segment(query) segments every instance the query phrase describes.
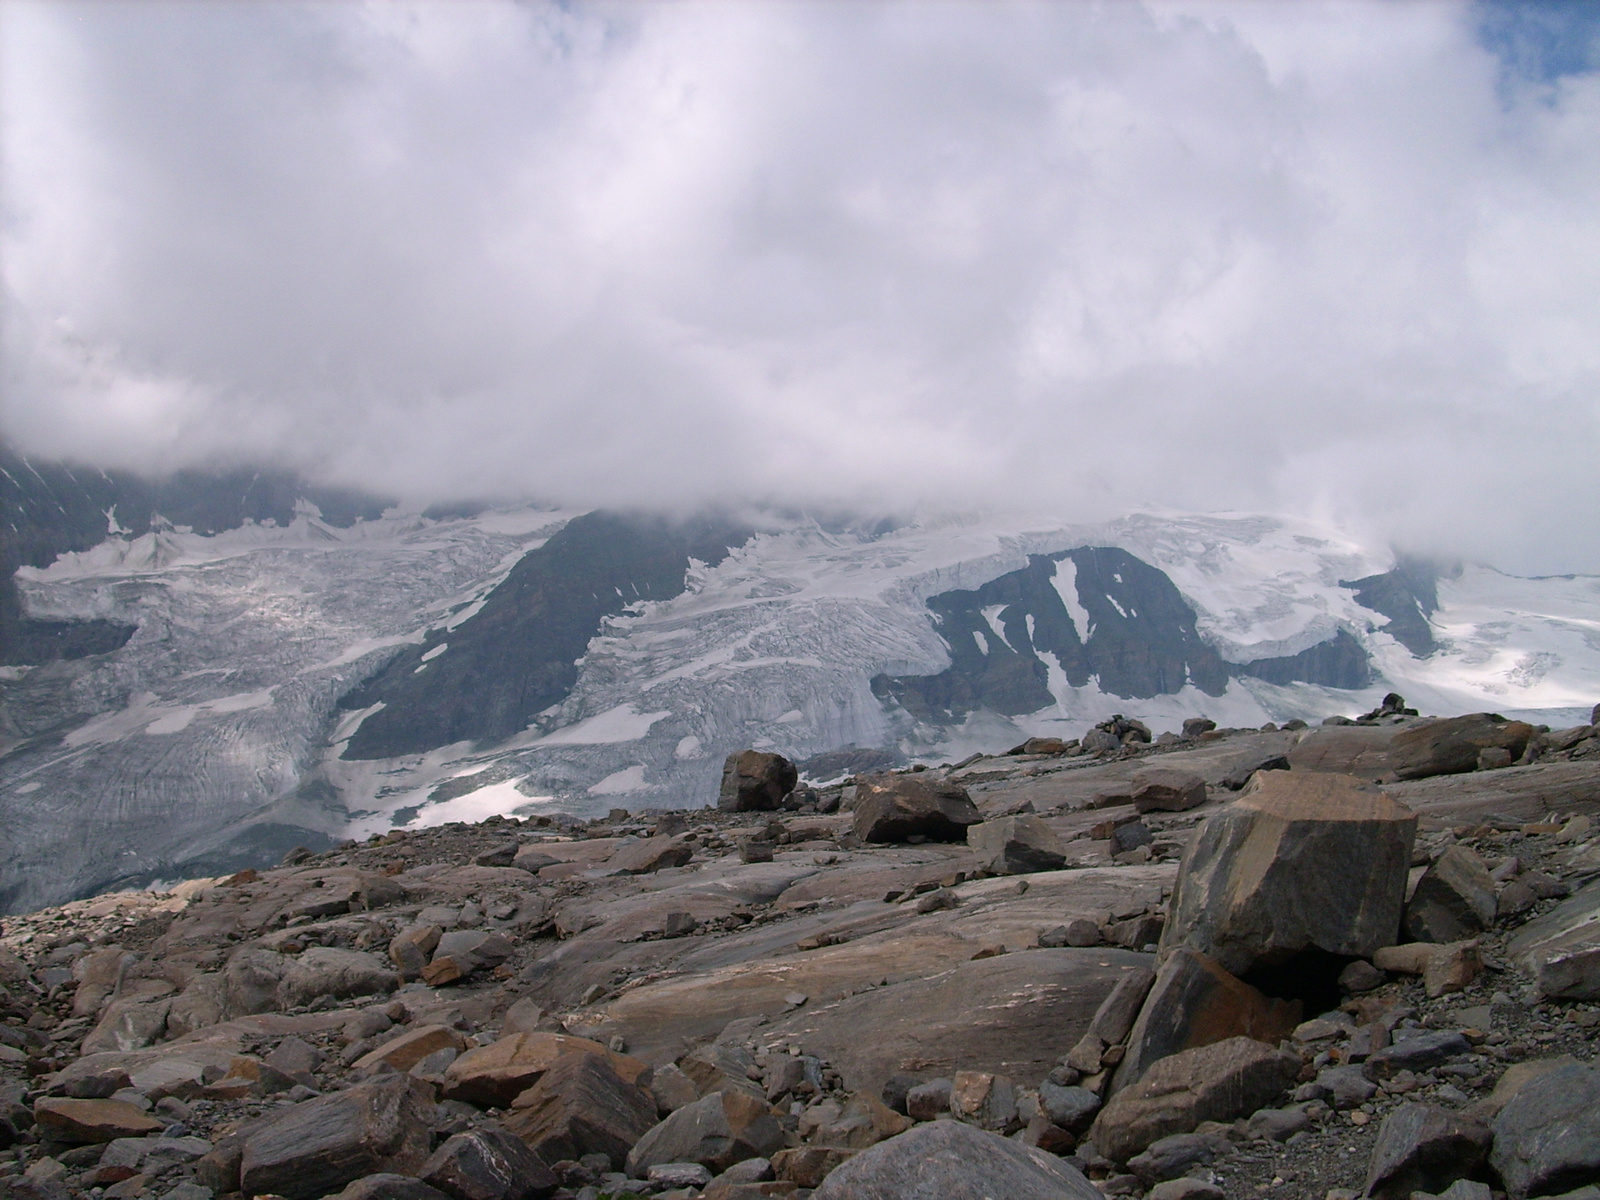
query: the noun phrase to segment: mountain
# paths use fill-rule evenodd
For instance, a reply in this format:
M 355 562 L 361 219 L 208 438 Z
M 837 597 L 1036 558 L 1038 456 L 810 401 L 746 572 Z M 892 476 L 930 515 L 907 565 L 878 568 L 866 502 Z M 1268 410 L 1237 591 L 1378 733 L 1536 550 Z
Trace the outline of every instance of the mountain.
M 289 847 L 508 812 L 693 806 L 713 800 L 724 755 L 750 745 L 816 761 L 819 778 L 856 762 L 948 761 L 1038 735 L 1074 736 L 1116 712 L 1168 729 L 1197 714 L 1237 727 L 1361 712 L 1394 689 L 1426 713 L 1491 709 L 1560 727 L 1581 721 L 1600 693 L 1600 578 L 1518 579 L 1481 566 L 1428 567 L 1307 523 L 1263 515 L 1142 514 L 1092 527 L 1002 517 L 818 523 L 792 514 L 736 519 L 453 505 L 412 513 L 286 485 L 261 490 L 242 475 L 204 479 L 170 492 L 94 474 L 5 466 L 27 503 L 6 508 L 15 530 L 17 621 L 107 634 L 22 662 L 8 631 L 0 685 L 0 904 L 13 911 L 122 885 L 274 862 Z M 202 508 L 184 495 L 220 497 L 221 515 L 192 526 Z

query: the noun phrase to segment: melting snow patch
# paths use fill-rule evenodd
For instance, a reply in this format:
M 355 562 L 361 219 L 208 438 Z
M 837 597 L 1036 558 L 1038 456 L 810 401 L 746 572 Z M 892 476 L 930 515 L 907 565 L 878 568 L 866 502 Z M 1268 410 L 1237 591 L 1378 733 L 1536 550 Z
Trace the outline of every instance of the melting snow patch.
M 434 647 L 426 652 L 421 656 L 420 661 L 424 663 L 428 662 L 447 651 L 449 643 L 445 642 Z
M 675 757 L 681 760 L 694 758 L 700 756 L 702 745 L 700 737 L 689 735 L 681 738 L 675 749 Z
M 557 731 L 539 740 L 538 745 L 585 745 L 612 744 L 637 740 L 645 737 L 656 722 L 670 715 L 666 710 L 648 713 L 638 713 L 631 704 L 624 704 Z
M 1092 624 L 1087 611 L 1079 599 L 1076 580 L 1077 568 L 1072 559 L 1066 558 L 1058 562 L 1052 582 L 1075 626 L 1080 642 L 1086 641 L 1092 632 Z
M 587 789 L 590 795 L 618 795 L 643 790 L 645 786 L 644 767 L 636 764 L 609 775 Z

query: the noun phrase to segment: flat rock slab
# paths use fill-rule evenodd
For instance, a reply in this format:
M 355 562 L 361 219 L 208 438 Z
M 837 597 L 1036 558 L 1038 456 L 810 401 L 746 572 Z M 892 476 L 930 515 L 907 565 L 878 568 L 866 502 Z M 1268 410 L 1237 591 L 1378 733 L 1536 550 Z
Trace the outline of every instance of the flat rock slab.
M 966 962 L 931 977 L 877 988 L 830 1003 L 812 1003 L 771 1026 L 771 1037 L 791 1037 L 834 1064 L 850 1088 L 878 1094 L 892 1074 L 948 1075 L 959 1069 L 1006 1075 L 1024 1084 L 1037 1084 L 1086 1031 L 1099 1007 L 1126 972 L 1150 968 L 1151 957 L 1121 949 L 1037 949 Z
M 1351 776 L 1275 771 L 1258 774 L 1239 799 L 1206 820 L 1185 855 L 1162 940 L 1163 951 L 1186 945 L 1239 975 L 1259 960 L 1280 961 L 1310 947 L 1349 957 L 1369 957 L 1377 948 L 1394 943 L 1399 928 L 1417 817 L 1373 786 Z
M 113 1099 L 77 1099 L 46 1097 L 36 1103 L 34 1113 L 36 1124 L 54 1140 L 75 1143 L 105 1143 L 121 1138 L 137 1138 L 162 1131 L 163 1123 L 132 1104 Z
M 1082 1174 L 1056 1156 L 957 1121 L 939 1121 L 923 1124 L 860 1152 L 829 1173 L 813 1196 L 813 1200 L 919 1200 L 923 1198 L 994 1197 L 1009 1200 L 1103 1200 L 1102 1194 Z
M 1575 762 L 1553 762 L 1397 783 L 1384 786 L 1386 793 L 1424 817 L 1433 816 L 1457 825 L 1497 816 L 1531 824 L 1548 819 L 1554 814 L 1579 813 L 1600 817 L 1600 759 Z
M 1600 999 L 1600 881 L 1588 885 L 1549 912 L 1526 923 L 1506 945 L 1508 955 L 1525 966 L 1533 976 L 1536 984 L 1545 995 L 1567 999 Z

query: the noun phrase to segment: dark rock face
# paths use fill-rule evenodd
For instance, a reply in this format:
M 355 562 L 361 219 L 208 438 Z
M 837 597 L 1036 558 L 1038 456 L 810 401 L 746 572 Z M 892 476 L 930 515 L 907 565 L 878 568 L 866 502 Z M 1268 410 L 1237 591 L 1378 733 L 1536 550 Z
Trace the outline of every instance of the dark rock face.
M 1085 547 L 1055 554 L 1030 556 L 1029 565 L 975 589 L 941 593 L 927 602 L 939 631 L 951 650 L 951 668 L 935 676 L 875 677 L 873 691 L 922 719 L 957 720 L 980 706 L 1008 716 L 1034 712 L 1052 703 L 1045 655 L 1053 655 L 1072 686 L 1084 686 L 1094 677 L 1104 691 L 1130 699 L 1177 693 L 1189 682 L 1209 695 L 1221 695 L 1231 671 L 1279 683 L 1300 681 L 1341 688 L 1364 688 L 1372 680 L 1369 659 L 1360 644 L 1346 631 L 1299 654 L 1229 667 L 1198 635 L 1195 614 L 1165 573 L 1118 548 Z M 1070 579 L 1076 606 L 1087 616 L 1087 628 L 1079 629 L 1062 594 Z
M 474 616 L 452 629 L 434 631 L 423 644 L 406 647 L 377 674 L 341 699 L 341 707 L 357 710 L 382 701 L 386 707 L 363 721 L 343 753 L 346 759 L 374 759 L 427 751 L 459 741 L 499 741 L 527 727 L 535 714 L 566 697 L 578 678 L 577 661 L 603 620 L 637 601 L 669 599 L 682 593 L 690 557 L 714 565 L 749 537 L 749 530 L 712 519 L 675 523 L 664 518 L 595 512 L 576 519 L 519 562 Z M 434 647 L 447 644 L 448 650 L 423 663 Z
M 1349 581 L 1340 581 L 1340 586 L 1352 589 L 1359 604 L 1390 619 L 1382 628 L 1418 657 L 1430 656 L 1437 647 L 1428 618 L 1438 608 L 1435 567 L 1416 560 L 1402 559 L 1394 569 L 1386 573 Z
M 1236 665 L 1235 672 L 1280 685 L 1301 682 L 1342 689 L 1361 689 L 1370 685 L 1373 678 L 1369 656 L 1357 640 L 1345 629 L 1340 629 L 1334 637 L 1291 656 L 1263 659 Z
M 981 706 L 1009 716 L 1035 711 L 1051 703 L 1044 653 L 1054 655 L 1072 686 L 1084 686 L 1095 676 L 1101 688 L 1118 696 L 1143 698 L 1174 693 L 1190 681 L 1208 694 L 1220 695 L 1227 683 L 1228 668 L 1195 631 L 1195 615 L 1165 574 L 1118 548 L 1087 547 L 1045 556 L 1030 556 L 1029 565 L 975 589 L 942 593 L 927 601 L 941 635 L 950 647 L 952 668 L 936 676 L 877 677 L 872 684 L 879 697 L 894 698 L 916 717 L 958 718 Z M 1079 630 L 1059 590 L 1064 563 L 1070 563 L 1076 601 L 1088 618 L 1088 629 Z M 992 626 L 983 612 L 1001 607 Z

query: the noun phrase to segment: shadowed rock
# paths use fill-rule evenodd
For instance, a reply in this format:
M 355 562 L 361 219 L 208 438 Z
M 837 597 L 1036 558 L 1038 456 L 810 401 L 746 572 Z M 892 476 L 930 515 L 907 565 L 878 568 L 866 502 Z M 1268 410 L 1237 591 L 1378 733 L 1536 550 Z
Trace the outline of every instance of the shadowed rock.
M 865 842 L 898 843 L 916 835 L 931 841 L 964 841 L 967 827 L 981 823 L 982 818 L 963 786 L 936 779 L 925 779 L 918 775 L 879 776 L 858 780 L 854 824 L 855 834 Z
M 729 755 L 725 762 L 718 805 L 723 811 L 769 811 L 778 809 L 782 800 L 798 783 L 798 770 L 792 762 L 781 755 L 762 752 L 753 749 Z

